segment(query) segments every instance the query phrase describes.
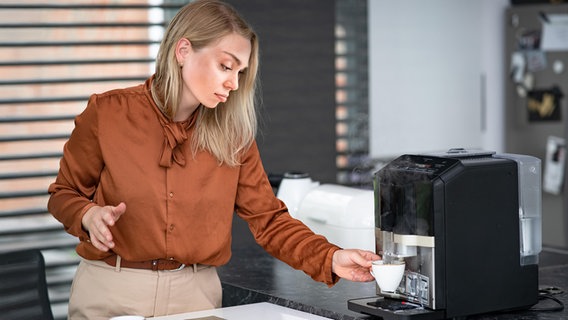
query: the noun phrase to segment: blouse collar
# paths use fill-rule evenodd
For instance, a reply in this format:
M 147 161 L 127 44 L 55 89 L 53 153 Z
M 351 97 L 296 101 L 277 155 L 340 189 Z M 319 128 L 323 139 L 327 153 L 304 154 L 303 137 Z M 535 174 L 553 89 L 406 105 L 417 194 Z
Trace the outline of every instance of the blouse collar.
M 181 146 L 190 138 L 188 133 L 196 121 L 198 111 L 196 110 L 187 120 L 180 122 L 175 122 L 168 118 L 164 114 L 156 104 L 153 99 L 151 92 L 151 84 L 155 76 L 153 76 L 145 82 L 148 97 L 163 129 L 164 139 L 163 148 L 159 163 L 161 167 L 169 168 L 175 162 L 184 168 L 186 160 Z

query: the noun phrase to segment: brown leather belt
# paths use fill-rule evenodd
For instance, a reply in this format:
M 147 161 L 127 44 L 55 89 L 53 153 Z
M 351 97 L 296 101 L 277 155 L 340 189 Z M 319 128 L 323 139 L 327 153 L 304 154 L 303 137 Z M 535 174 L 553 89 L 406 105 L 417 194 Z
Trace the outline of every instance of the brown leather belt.
M 123 268 L 146 269 L 155 271 L 162 270 L 182 270 L 185 266 L 184 264 L 178 261 L 174 260 L 162 259 L 143 261 L 129 261 L 121 259 L 120 263 L 120 267 Z M 109 265 L 114 267 L 116 266 L 117 256 L 113 255 L 102 260 Z

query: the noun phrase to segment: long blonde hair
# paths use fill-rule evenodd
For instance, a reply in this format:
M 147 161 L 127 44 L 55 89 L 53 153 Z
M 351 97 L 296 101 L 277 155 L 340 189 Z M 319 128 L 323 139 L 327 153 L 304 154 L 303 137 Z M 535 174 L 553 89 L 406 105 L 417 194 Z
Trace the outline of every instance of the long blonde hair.
M 256 80 L 258 68 L 258 39 L 256 34 L 253 30 L 236 11 L 233 7 L 221 1 L 215 0 L 197 0 L 185 5 L 175 16 L 170 23 L 166 31 L 157 56 L 155 77 L 151 89 L 154 100 L 165 115 L 173 119 L 177 111 L 181 96 L 183 83 L 180 70 L 175 54 L 175 48 L 178 41 L 182 38 L 190 39 L 193 49 L 198 50 L 211 44 L 226 35 L 236 33 L 251 41 L 251 53 L 247 68 L 239 78 L 239 90 L 232 92 L 226 103 L 221 103 L 215 108 L 210 109 L 200 105 L 196 112 L 198 112 L 195 131 L 192 137 L 192 145 L 194 154 L 200 150 L 208 151 L 216 157 L 220 164 L 226 164 L 230 166 L 237 166 L 242 152 L 246 150 L 254 140 L 257 130 L 257 117 L 255 108 L 256 88 Z

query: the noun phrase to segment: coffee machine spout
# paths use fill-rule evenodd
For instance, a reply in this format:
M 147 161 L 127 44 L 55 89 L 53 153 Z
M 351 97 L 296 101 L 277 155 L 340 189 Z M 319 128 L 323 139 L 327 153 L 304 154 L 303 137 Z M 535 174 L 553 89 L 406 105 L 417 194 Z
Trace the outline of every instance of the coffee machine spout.
M 378 252 L 385 258 L 401 259 L 416 256 L 418 253 L 418 247 L 434 247 L 434 241 L 433 237 L 420 236 L 416 235 L 403 235 L 385 231 L 381 231 L 382 234 L 377 244 L 379 248 Z

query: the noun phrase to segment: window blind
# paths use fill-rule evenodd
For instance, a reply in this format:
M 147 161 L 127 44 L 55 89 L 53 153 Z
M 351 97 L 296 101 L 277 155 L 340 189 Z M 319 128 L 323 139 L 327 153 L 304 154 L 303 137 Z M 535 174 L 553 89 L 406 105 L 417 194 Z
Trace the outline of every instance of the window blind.
M 336 60 L 335 64 L 336 72 L 336 113 L 337 157 L 336 161 L 338 170 L 337 179 L 338 183 L 349 186 L 366 187 L 372 188 L 370 173 L 374 165 L 369 157 L 369 127 L 368 60 L 368 50 L 367 1 L 361 0 L 336 0 L 336 24 L 335 28 L 336 42 Z
M 41 249 L 45 257 L 48 288 L 54 314 L 57 319 L 66 319 L 70 285 L 79 258 L 74 251 L 77 239 L 67 234 L 60 223 L 47 212 L 47 188 L 57 174 L 63 146 L 73 128 L 73 118 L 85 108 L 89 95 L 115 88 L 139 84 L 152 73 L 155 55 L 165 24 L 165 13 L 178 10 L 181 4 L 150 3 L 139 1 L 122 1 L 111 4 L 103 2 L 81 1 L 46 1 L 42 4 L 38 1 L 16 0 L 11 3 L 0 3 L 0 113 L 0 252 L 31 248 Z
M 69 289 L 79 258 L 74 251 L 77 239 L 67 234 L 60 223 L 47 212 L 47 187 L 55 180 L 64 144 L 73 129 L 73 120 L 85 107 L 90 94 L 138 84 L 153 73 L 155 56 L 165 25 L 187 0 L 156 1 L 126 0 L 110 3 L 85 0 L 77 1 L 46 1 L 14 0 L 0 3 L 0 142 L 0 252 L 29 248 L 40 248 L 46 258 L 49 293 L 56 319 L 66 319 Z M 338 182 L 344 184 L 358 184 L 361 180 L 356 171 L 364 165 L 368 149 L 368 129 L 366 0 L 336 0 L 336 117 Z

